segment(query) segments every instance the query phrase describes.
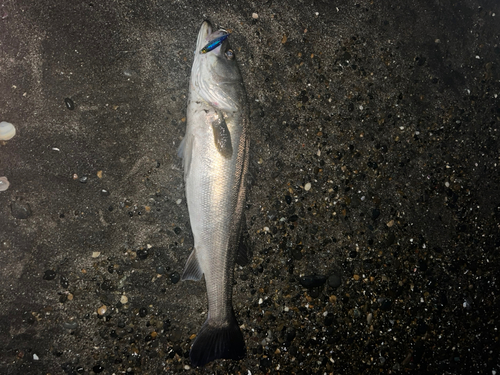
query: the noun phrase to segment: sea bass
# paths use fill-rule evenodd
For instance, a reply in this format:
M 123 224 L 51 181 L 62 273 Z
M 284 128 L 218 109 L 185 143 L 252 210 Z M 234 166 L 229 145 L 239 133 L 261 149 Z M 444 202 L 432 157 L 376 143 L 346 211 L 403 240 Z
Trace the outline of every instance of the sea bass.
M 235 59 L 234 51 L 230 49 L 228 40 L 224 39 L 216 48 L 202 52 L 207 44 L 226 34 L 224 30 L 213 31 L 210 22 L 204 21 L 199 30 L 189 89 L 186 134 L 179 148 L 179 154 L 183 159 L 184 175 L 187 201 L 191 226 L 194 238 L 194 248 L 188 259 L 181 280 L 199 280 L 205 275 L 208 303 L 208 316 L 191 347 L 190 358 L 193 366 L 200 366 L 219 358 L 239 360 L 244 357 L 246 352 L 245 342 L 234 313 L 232 305 L 233 276 L 235 261 L 245 260 L 245 246 L 241 246 L 241 232 L 244 225 L 243 210 L 245 204 L 247 168 L 249 155 L 248 122 L 248 110 L 245 91 L 241 75 Z

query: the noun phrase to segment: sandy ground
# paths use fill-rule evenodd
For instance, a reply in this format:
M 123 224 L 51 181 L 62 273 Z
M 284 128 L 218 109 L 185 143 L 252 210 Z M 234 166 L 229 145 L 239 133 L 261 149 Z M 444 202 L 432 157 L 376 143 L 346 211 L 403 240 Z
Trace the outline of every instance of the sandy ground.
M 357 374 L 391 373 L 500 374 L 498 351 L 500 320 L 498 307 L 500 190 L 498 138 L 500 118 L 500 4 L 496 1 L 287 1 L 229 2 L 163 1 L 62 1 L 1 0 L 0 5 L 0 120 L 16 125 L 16 137 L 0 144 L 0 175 L 9 179 L 10 189 L 0 192 L 0 374 L 160 374 L 164 373 L 271 374 Z M 232 31 L 231 39 L 248 92 L 251 121 L 253 185 L 248 197 L 246 215 L 253 255 L 250 265 L 235 270 L 234 306 L 247 343 L 248 355 L 243 361 L 217 361 L 201 369 L 191 369 L 188 354 L 191 342 L 207 315 L 204 283 L 177 282 L 193 244 L 185 198 L 182 171 L 176 151 L 184 133 L 189 75 L 198 27 L 205 18 Z

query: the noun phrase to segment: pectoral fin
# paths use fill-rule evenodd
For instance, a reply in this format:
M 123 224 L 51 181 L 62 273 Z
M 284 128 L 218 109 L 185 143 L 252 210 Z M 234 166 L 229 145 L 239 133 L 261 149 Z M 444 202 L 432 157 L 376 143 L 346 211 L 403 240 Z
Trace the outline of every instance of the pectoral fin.
M 233 151 L 230 133 L 226 123 L 222 112 L 217 111 L 217 119 L 212 122 L 212 125 L 215 145 L 220 154 L 227 158 L 232 158 Z
M 192 136 L 186 135 L 181 142 L 181 143 L 178 149 L 177 153 L 180 158 L 182 158 L 182 162 L 184 171 L 184 176 L 186 177 L 189 173 L 192 157 L 194 143 L 194 139 Z
M 186 263 L 186 265 L 184 271 L 182 275 L 181 280 L 191 280 L 198 281 L 202 278 L 203 274 L 203 272 L 200 267 L 197 257 L 196 252 L 196 248 L 194 248 Z

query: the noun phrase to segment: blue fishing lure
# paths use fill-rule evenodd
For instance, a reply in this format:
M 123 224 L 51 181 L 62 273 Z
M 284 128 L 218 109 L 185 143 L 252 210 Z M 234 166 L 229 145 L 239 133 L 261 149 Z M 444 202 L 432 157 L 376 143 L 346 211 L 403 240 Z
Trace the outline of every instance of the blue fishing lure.
M 230 34 L 228 33 L 214 39 L 207 44 L 201 49 L 200 53 L 204 54 L 216 48 L 221 45 L 224 40 L 227 39 Z

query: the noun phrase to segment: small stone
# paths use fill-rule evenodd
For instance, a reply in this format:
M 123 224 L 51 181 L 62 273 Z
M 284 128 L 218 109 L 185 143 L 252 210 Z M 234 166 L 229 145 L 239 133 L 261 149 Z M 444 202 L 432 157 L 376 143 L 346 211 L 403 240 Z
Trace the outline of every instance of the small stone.
M 147 259 L 148 255 L 149 255 L 148 250 L 142 249 L 136 251 L 137 255 L 137 256 L 140 260 L 144 260 Z
M 333 274 L 329 276 L 328 281 L 328 285 L 333 288 L 335 289 L 339 287 L 341 284 L 341 280 L 339 276 L 335 274 Z
M 352 276 L 354 277 L 353 278 L 355 281 L 359 281 L 360 277 L 360 276 L 356 274 Z
M 172 284 L 177 284 L 180 280 L 180 274 L 178 272 L 175 272 L 171 273 L 170 277 Z
M 103 367 L 100 365 L 95 365 L 92 369 L 93 372 L 96 373 L 100 373 L 104 371 L 104 367 Z
M 326 325 L 327 327 L 332 325 L 334 321 L 334 317 L 333 314 L 329 313 L 328 314 L 325 318 L 324 323 L 325 327 Z
M 299 279 L 301 285 L 307 288 L 316 288 L 321 286 L 325 284 L 326 280 L 326 276 L 320 275 L 307 275 L 309 276 L 304 276 Z
M 96 258 L 100 256 L 101 253 L 96 251 L 92 253 L 92 258 Z
M 88 177 L 86 176 L 84 176 L 80 178 L 79 181 L 80 183 L 84 184 L 88 182 Z
M 311 184 L 309 181 L 308 183 L 307 183 L 304 185 L 304 189 L 305 191 L 309 191 L 310 190 L 312 185 Z
M 286 195 L 285 197 L 285 201 L 289 206 L 292 202 L 292 197 L 290 195 Z
M 386 225 L 388 226 L 386 227 L 392 227 L 394 224 L 394 220 L 390 220 Z
M 390 310 L 392 305 L 392 301 L 390 299 L 382 298 L 383 299 L 379 300 L 379 303 L 381 303 L 381 310 L 385 311 L 389 311 Z
M 370 313 L 367 315 L 367 324 L 370 325 L 372 321 L 373 317 L 373 315 L 374 314 Z
M 0 178 L 0 191 L 5 191 L 9 188 L 10 184 L 7 178 L 8 177 L 3 176 L 1 177 Z
M 11 139 L 15 136 L 16 132 L 14 125 L 8 122 L 4 121 L 0 122 L 0 141 L 6 141 Z
M 139 316 L 143 318 L 147 316 L 148 312 L 147 308 L 143 307 L 139 309 Z
M 102 316 L 105 314 L 106 314 L 107 308 L 107 306 L 106 305 L 102 305 L 102 306 L 98 308 L 97 313 Z
M 63 322 L 63 328 L 70 330 L 74 330 L 78 328 L 78 322 L 74 321 Z
M 33 354 L 33 360 L 38 361 L 39 359 L 40 358 L 36 355 L 38 354 Z
M 258 17 L 259 17 L 257 13 L 252 13 L 252 18 L 254 19 L 258 19 Z
M 11 204 L 11 212 L 13 216 L 17 219 L 26 219 L 32 215 L 32 212 L 29 204 L 16 201 Z
M 67 289 L 69 286 L 69 280 L 65 277 L 61 275 L 60 278 L 60 284 L 62 288 Z
M 182 203 L 182 199 L 177 199 L 176 202 L 177 205 L 180 205 Z
M 66 107 L 70 110 L 74 110 L 75 108 L 75 106 L 73 100 L 69 98 L 65 98 L 64 100 Z
M 181 228 L 177 227 L 175 227 L 174 230 L 175 234 L 179 235 L 182 231 Z
M 124 305 L 128 303 L 128 297 L 126 295 L 122 295 L 120 299 L 120 302 Z
M 105 189 L 101 189 L 100 193 L 102 197 L 103 196 L 106 197 L 110 195 L 110 194 L 109 190 Z
M 301 251 L 302 250 L 302 246 L 300 245 L 292 249 L 291 254 L 292 252 L 292 257 L 296 260 L 301 260 L 303 256 L 303 255 Z
M 46 270 L 43 277 L 44 280 L 51 280 L 55 279 L 56 275 L 56 272 L 53 270 Z
M 97 177 L 100 179 L 102 179 L 103 175 L 103 171 L 101 170 L 100 169 L 97 173 Z

